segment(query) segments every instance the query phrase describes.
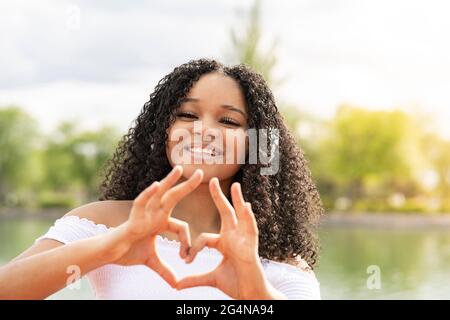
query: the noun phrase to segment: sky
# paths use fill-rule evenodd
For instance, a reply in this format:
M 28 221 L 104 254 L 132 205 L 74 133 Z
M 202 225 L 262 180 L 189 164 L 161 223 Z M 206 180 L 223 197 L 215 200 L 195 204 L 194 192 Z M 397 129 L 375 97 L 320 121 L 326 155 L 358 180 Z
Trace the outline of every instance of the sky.
M 252 0 L 188 1 L 177 0 L 171 1 L 91 1 L 43 0 L 39 1 L 8 0 L 0 2 L 0 107 L 18 105 L 36 118 L 44 131 L 50 132 L 61 120 L 76 120 L 82 128 L 96 128 L 105 124 L 115 125 L 124 132 L 137 116 L 159 80 L 177 66 L 192 59 L 207 57 L 222 60 L 230 49 L 230 28 L 238 30 L 245 28 L 242 17 L 252 4 Z M 277 101 L 296 105 L 301 110 L 325 118 L 331 118 L 339 104 L 347 103 L 372 109 L 391 110 L 397 108 L 411 112 L 421 111 L 435 119 L 433 125 L 439 133 L 450 139 L 450 18 L 450 2 L 445 0 L 331 0 L 267 1 L 262 2 L 263 49 L 278 38 L 276 76 L 286 79 L 281 87 L 274 89 Z

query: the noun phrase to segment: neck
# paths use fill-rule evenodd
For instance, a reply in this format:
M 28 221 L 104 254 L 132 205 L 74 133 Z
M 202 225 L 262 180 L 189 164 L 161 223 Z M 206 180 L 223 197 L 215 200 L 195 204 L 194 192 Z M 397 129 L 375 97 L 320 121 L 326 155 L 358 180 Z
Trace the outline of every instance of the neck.
M 192 239 L 193 241 L 201 232 L 215 233 L 219 233 L 221 224 L 220 217 L 218 210 L 212 199 L 209 189 L 209 180 L 208 182 L 202 183 L 192 192 L 179 202 L 174 209 L 171 215 L 174 218 L 182 220 L 188 223 Z M 220 181 L 220 185 L 224 194 L 229 197 L 232 179 Z

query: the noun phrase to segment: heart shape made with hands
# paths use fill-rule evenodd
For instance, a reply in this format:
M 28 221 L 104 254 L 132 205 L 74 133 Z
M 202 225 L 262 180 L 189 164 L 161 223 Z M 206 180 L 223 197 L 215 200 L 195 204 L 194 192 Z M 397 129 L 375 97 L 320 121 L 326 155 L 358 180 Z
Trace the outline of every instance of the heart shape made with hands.
M 214 286 L 230 296 L 241 296 L 244 289 L 238 289 L 238 283 L 244 283 L 249 272 L 253 273 L 254 268 L 258 268 L 257 264 L 259 260 L 258 251 L 258 227 L 250 203 L 245 201 L 239 183 L 235 182 L 231 187 L 231 203 L 222 191 L 218 178 L 212 178 L 209 184 L 211 196 L 220 216 L 221 225 L 219 234 L 213 233 L 201 233 L 190 246 L 190 230 L 187 222 L 171 217 L 171 213 L 176 204 L 199 185 L 202 179 L 202 172 L 193 174 L 188 180 L 173 186 L 180 176 L 182 169 L 177 166 L 168 176 L 159 183 L 154 184 L 140 194 L 135 201 L 136 206 L 130 214 L 131 224 L 138 234 L 142 234 L 143 225 L 153 226 L 151 230 L 145 231 L 155 234 L 151 237 L 150 246 L 150 256 L 146 263 L 149 267 L 158 273 L 172 288 L 181 289 L 198 286 Z M 188 263 L 192 262 L 199 251 L 206 247 L 219 251 L 222 256 L 222 260 L 216 268 L 209 272 L 201 274 L 187 276 L 179 280 L 172 268 L 158 255 L 156 236 L 166 232 L 176 234 L 180 244 L 180 257 Z M 248 271 L 246 275 L 239 271 L 243 268 Z M 239 274 L 243 279 L 235 278 Z
M 220 262 L 209 270 L 186 275 L 182 278 L 178 278 L 172 267 L 165 262 L 160 256 L 160 263 L 165 264 L 165 269 L 169 272 L 173 282 L 168 284 L 174 289 L 179 290 L 195 287 L 206 286 L 214 287 L 220 290 L 228 296 L 237 299 L 240 295 L 237 286 L 238 282 L 244 283 L 247 279 L 248 273 L 241 279 L 236 278 L 236 268 L 240 267 L 234 263 L 232 256 L 236 256 L 236 252 L 240 250 L 245 254 L 242 256 L 251 256 L 246 254 L 248 246 L 244 243 L 243 238 L 233 231 L 226 231 L 228 232 L 218 234 L 212 233 L 201 233 L 193 242 L 190 248 L 188 256 L 182 255 L 180 250 L 180 256 L 185 262 L 189 264 L 195 260 L 198 253 L 203 251 L 204 248 L 217 249 Z M 235 246 L 234 253 L 229 243 L 233 242 Z M 166 274 L 163 278 L 169 278 Z M 252 260 L 250 257 L 248 260 Z
M 176 239 L 171 239 L 165 235 L 159 234 L 161 241 L 170 243 L 179 246 L 179 257 L 187 264 L 191 264 L 196 258 L 198 253 L 203 251 L 204 247 L 211 249 L 216 249 L 218 257 L 223 258 L 223 254 L 220 250 L 219 245 L 220 234 L 212 233 L 200 233 L 193 241 L 191 246 L 183 241 L 187 240 L 179 237 Z M 158 248 L 156 251 L 156 257 L 161 265 L 171 274 L 163 277 L 163 278 L 171 280 L 168 282 L 171 287 L 176 288 L 179 283 L 184 282 L 182 281 L 196 275 L 195 274 L 186 276 L 182 278 L 179 278 L 174 270 L 160 255 Z M 206 274 L 212 273 L 217 266 L 205 273 Z M 170 231 L 171 234 L 178 235 Z M 171 279 L 175 279 L 175 281 Z
M 237 282 L 245 282 L 248 275 L 242 275 L 244 279 L 236 279 L 237 269 L 244 266 L 248 271 L 255 267 L 255 261 L 259 262 L 258 249 L 258 237 L 257 224 L 252 211 L 250 203 L 243 202 L 236 205 L 237 200 L 232 202 L 235 203 L 236 210 L 235 211 L 224 195 L 219 193 L 217 197 L 224 197 L 219 200 L 219 210 L 221 217 L 221 228 L 219 233 L 202 233 L 196 237 L 190 248 L 187 243 L 190 236 L 188 225 L 184 222 L 187 227 L 188 236 L 186 236 L 186 228 L 183 236 L 179 238 L 180 232 L 177 233 L 180 245 L 180 250 L 179 255 L 187 263 L 191 263 L 196 257 L 205 247 L 217 250 L 222 257 L 220 262 L 213 270 L 200 274 L 195 274 L 186 276 L 178 280 L 172 268 L 157 255 L 160 262 L 170 274 L 172 284 L 169 282 L 172 287 L 178 290 L 199 286 L 210 286 L 215 287 L 231 297 L 239 297 L 240 295 L 237 289 Z M 234 199 L 238 196 L 240 189 L 237 185 L 231 194 Z M 221 205 L 226 203 L 229 205 L 228 211 Z M 248 270 L 248 266 L 253 267 Z

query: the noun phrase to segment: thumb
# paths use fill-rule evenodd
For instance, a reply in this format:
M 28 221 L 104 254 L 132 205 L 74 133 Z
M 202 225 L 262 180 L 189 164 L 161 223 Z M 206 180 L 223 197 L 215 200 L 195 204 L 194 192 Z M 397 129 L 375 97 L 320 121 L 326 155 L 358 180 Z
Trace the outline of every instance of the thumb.
M 176 289 L 179 290 L 193 287 L 202 286 L 210 286 L 214 287 L 216 286 L 214 273 L 213 272 L 209 272 L 209 273 L 188 276 L 179 280 L 177 284 L 176 285 Z

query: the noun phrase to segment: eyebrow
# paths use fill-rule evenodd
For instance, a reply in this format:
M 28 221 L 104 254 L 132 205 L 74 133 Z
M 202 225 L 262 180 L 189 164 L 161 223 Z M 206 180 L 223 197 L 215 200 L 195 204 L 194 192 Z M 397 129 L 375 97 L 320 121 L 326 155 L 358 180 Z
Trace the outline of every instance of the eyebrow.
M 239 113 L 243 115 L 245 119 L 247 117 L 244 112 L 240 109 L 232 105 L 226 104 L 222 104 L 221 107 L 227 109 L 231 111 L 234 111 Z M 196 103 L 200 101 L 201 100 L 197 98 L 185 97 L 182 102 L 192 102 Z

